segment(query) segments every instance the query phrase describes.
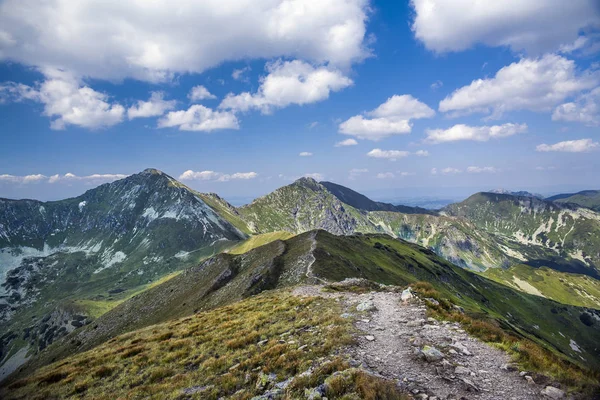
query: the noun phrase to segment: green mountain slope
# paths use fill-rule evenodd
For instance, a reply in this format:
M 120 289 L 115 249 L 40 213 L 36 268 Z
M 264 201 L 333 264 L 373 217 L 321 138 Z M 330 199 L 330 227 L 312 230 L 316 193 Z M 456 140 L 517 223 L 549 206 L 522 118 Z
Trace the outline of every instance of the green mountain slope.
M 55 202 L 42 202 L 27 200 L 0 200 L 0 279 L 2 290 L 0 305 L 0 360 L 6 361 L 20 349 L 28 348 L 30 354 L 42 349 L 58 338 L 89 322 L 101 309 L 108 309 L 153 282 L 172 272 L 192 265 L 248 237 L 219 214 L 191 190 L 160 171 L 149 169 L 143 172 L 88 191 L 79 197 Z
M 554 270 L 546 267 L 536 268 L 527 265 L 519 264 L 506 269 L 489 269 L 482 273 L 483 276 L 516 289 L 532 294 L 549 298 L 561 303 L 593 308 L 600 309 L 600 281 L 586 275 L 582 275 L 566 273 Z
M 600 190 L 587 190 L 576 193 L 562 194 L 553 196 L 545 199 L 548 201 L 552 201 L 558 203 L 562 203 L 575 204 L 580 206 L 589 208 L 596 211 L 600 211 Z
M 511 250 L 513 256 L 532 266 L 545 266 L 568 272 L 588 274 L 599 278 L 600 264 L 600 214 L 584 208 L 558 204 L 530 197 L 520 197 L 508 195 L 488 193 L 478 193 L 461 202 L 446 207 L 442 212 L 446 215 L 466 219 L 480 229 L 495 235 Z M 533 251 L 537 248 L 554 252 L 555 259 L 542 258 L 536 259 L 524 253 Z
M 132 330 L 233 302 L 259 293 L 264 290 L 288 287 L 298 284 L 340 280 L 353 277 L 363 278 L 382 283 L 402 286 L 419 281 L 428 281 L 438 290 L 471 313 L 489 316 L 511 331 L 535 341 L 574 362 L 600 366 L 600 355 L 597 344 L 600 339 L 600 324 L 585 325 L 580 318 L 583 313 L 600 317 L 597 311 L 560 304 L 510 288 L 479 276 L 449 263 L 425 248 L 381 234 L 369 235 L 335 236 L 324 231 L 311 231 L 284 241 L 275 241 L 241 255 L 221 254 L 123 303 L 88 325 L 59 340 L 26 365 L 19 375 L 24 375 L 38 367 L 72 354 L 87 350 L 115 336 Z M 573 349 L 572 343 L 576 343 L 578 351 Z

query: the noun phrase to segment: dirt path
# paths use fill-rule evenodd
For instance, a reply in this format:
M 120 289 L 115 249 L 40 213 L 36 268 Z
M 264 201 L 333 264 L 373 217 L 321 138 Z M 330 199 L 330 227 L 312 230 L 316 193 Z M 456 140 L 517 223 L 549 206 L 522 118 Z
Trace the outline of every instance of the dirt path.
M 374 292 L 367 294 L 321 292 L 322 286 L 305 286 L 295 289 L 294 294 L 303 296 L 339 297 L 343 300 L 349 314 L 358 315 L 356 325 L 361 333 L 357 345 L 349 349 L 350 357 L 367 369 L 390 379 L 394 379 L 417 398 L 428 399 L 534 399 L 547 398 L 540 394 L 545 387 L 531 382 L 531 378 L 516 371 L 509 371 L 510 360 L 507 354 L 472 337 L 462 330 L 458 324 L 427 319 L 425 306 L 418 301 L 402 303 L 398 292 Z M 432 352 L 430 361 L 426 361 L 420 352 L 427 345 L 441 351 L 441 355 Z M 356 311 L 359 304 L 367 308 L 377 308 L 365 314 Z

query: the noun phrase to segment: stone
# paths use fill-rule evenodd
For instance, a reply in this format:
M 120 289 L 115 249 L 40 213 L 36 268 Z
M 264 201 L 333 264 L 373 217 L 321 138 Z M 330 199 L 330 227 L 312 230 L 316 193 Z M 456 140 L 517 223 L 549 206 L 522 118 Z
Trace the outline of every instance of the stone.
M 560 389 L 556 388 L 552 386 L 548 386 L 542 390 L 541 393 L 544 396 L 551 399 L 561 399 L 565 397 L 565 392 Z
M 457 366 L 455 369 L 455 374 L 460 375 L 467 375 L 471 374 L 471 371 L 469 369 L 462 366 Z
M 183 394 L 190 395 L 198 393 L 201 393 L 210 390 L 214 388 L 214 385 L 209 385 L 207 386 L 195 386 L 188 388 L 182 390 Z
M 366 311 L 364 312 L 376 311 L 377 309 L 375 305 L 372 301 L 366 301 L 359 303 L 356 308 L 357 310 L 358 311 Z
M 436 362 L 442 360 L 444 356 L 442 352 L 441 352 L 437 349 L 435 347 L 426 345 L 422 348 L 420 352 L 424 359 L 428 362 Z
M 517 370 L 517 369 L 514 365 L 510 364 L 504 364 L 499 368 L 502 370 L 512 372 Z
M 375 337 L 371 335 L 367 335 L 366 334 L 365 339 L 369 341 L 374 341 L 375 339 Z
M 524 377 L 528 384 L 533 385 L 535 385 L 535 382 L 531 376 L 527 375 L 524 376 Z
M 404 290 L 401 295 L 401 299 L 404 303 L 405 302 L 415 297 L 414 296 L 412 293 L 410 288 L 408 288 Z

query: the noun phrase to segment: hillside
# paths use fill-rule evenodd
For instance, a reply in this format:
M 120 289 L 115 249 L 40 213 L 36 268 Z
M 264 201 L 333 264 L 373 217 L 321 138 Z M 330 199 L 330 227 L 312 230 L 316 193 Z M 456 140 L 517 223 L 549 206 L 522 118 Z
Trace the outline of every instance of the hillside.
M 99 311 L 109 309 L 150 284 L 173 272 L 192 265 L 246 238 L 245 234 L 235 227 L 186 187 L 160 171 L 149 169 L 137 174 L 90 190 L 78 197 L 61 201 L 43 202 L 28 200 L 0 200 L 0 280 L 3 293 L 0 306 L 0 359 L 5 361 L 22 349 L 29 349 L 30 354 L 44 348 L 58 338 L 91 321 Z
M 506 269 L 495 268 L 486 270 L 482 275 L 495 281 L 525 292 L 552 299 L 561 303 L 593 308 L 600 309 L 600 281 L 586 275 L 571 274 L 558 271 L 545 267 L 537 268 L 522 264 L 518 264 Z
M 580 355 L 589 363 L 600 366 L 600 356 L 596 344 L 600 337 L 600 324 L 585 325 L 580 319 L 582 314 L 599 315 L 596 311 L 561 304 L 500 285 L 450 264 L 427 249 L 383 235 L 335 236 L 324 231 L 314 231 L 299 235 L 285 241 L 275 241 L 241 255 L 219 255 L 123 303 L 87 326 L 58 341 L 24 366 L 20 372 L 21 376 L 41 366 L 79 352 L 88 350 L 116 336 L 133 330 L 234 302 L 270 289 L 284 288 L 300 284 L 342 280 L 346 278 L 362 278 L 383 284 L 403 286 L 420 281 L 429 282 L 445 296 L 471 313 L 491 317 L 514 334 L 528 338 L 576 363 L 581 362 Z M 576 342 L 579 353 L 570 345 Z
M 586 274 L 596 277 L 600 277 L 600 215 L 588 209 L 570 205 L 559 204 L 534 198 L 488 193 L 478 193 L 461 202 L 447 207 L 442 210 L 443 215 L 466 219 L 477 227 L 498 237 L 509 250 L 509 254 L 525 263 L 536 267 L 545 266 L 562 271 Z M 554 253 L 554 257 L 533 258 L 525 252 L 535 252 L 537 248 L 545 253 L 549 250 Z
M 552 201 L 558 203 L 575 204 L 580 206 L 589 208 L 595 211 L 600 211 L 600 190 L 587 190 L 576 193 L 561 194 L 546 198 L 547 201 Z

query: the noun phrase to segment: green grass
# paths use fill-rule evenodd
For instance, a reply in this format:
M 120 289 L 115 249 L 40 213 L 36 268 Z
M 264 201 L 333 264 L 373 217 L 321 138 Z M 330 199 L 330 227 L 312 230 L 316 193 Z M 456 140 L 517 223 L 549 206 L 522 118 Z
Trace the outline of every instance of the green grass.
M 226 251 L 227 253 L 232 254 L 242 254 L 256 248 L 277 240 L 286 240 L 294 236 L 292 233 L 284 231 L 277 231 L 263 234 L 259 234 L 251 237 L 241 243 Z
M 0 392 L 3 399 L 43 399 L 73 397 L 95 399 L 136 398 L 174 399 L 184 397 L 184 389 L 204 387 L 192 398 L 213 399 L 221 398 L 248 399 L 265 391 L 258 382 L 266 382 L 265 374 L 275 374 L 278 382 L 293 378 L 283 397 L 289 399 L 303 397 L 306 390 L 327 382 L 327 393 L 329 398 L 362 399 L 401 399 L 405 397 L 390 383 L 349 367 L 345 360 L 334 355 L 339 349 L 352 343 L 352 321 L 339 316 L 342 311 L 338 302 L 320 298 L 300 298 L 284 292 L 269 292 L 228 306 L 150 327 L 113 338 L 108 342 L 92 350 L 44 367 L 27 378 L 14 382 Z M 297 376 L 311 368 L 313 373 L 303 376 Z
M 546 267 L 538 268 L 534 268 L 530 266 L 520 264 L 506 269 L 490 269 L 482 273 L 482 275 L 495 281 L 525 292 L 541 295 L 564 304 L 600 309 L 600 281 L 585 275 L 567 273 L 554 270 Z

